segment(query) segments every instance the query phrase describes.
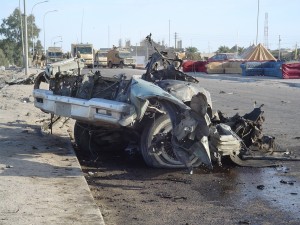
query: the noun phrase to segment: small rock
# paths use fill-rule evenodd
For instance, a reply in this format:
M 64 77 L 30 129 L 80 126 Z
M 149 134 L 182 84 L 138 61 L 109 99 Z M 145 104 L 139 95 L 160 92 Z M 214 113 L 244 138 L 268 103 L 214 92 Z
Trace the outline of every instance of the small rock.
M 243 220 L 238 222 L 240 223 L 238 224 L 250 224 L 250 221 L 248 220 Z
M 13 168 L 13 166 L 11 165 L 6 165 L 6 168 Z
M 293 193 L 295 192 L 289 194 L 293 195 L 298 195 L 298 193 Z
M 92 172 L 88 172 L 89 177 L 90 176 L 94 176 L 94 173 Z
M 27 97 L 24 98 L 23 99 L 22 97 L 21 102 L 26 103 L 30 102 L 30 99 Z
M 296 181 L 288 181 L 280 180 L 280 183 L 285 184 L 294 185 L 294 182 Z
M 263 185 L 259 185 L 258 184 L 257 189 L 262 190 L 266 187 Z
M 290 103 L 290 101 L 286 101 L 282 100 L 281 103 L 285 104 Z

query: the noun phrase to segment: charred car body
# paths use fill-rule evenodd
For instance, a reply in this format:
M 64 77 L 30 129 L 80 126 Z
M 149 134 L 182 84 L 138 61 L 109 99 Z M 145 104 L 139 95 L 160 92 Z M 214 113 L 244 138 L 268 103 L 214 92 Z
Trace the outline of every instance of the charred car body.
M 198 80 L 176 69 L 167 57 L 165 52 L 160 52 L 155 48 L 155 52 L 150 58 L 146 68 L 146 72 L 141 76 L 133 76 L 128 80 L 124 74 L 117 75 L 111 78 L 101 76 L 100 70 L 94 73 L 81 74 L 82 64 L 79 60 L 73 59 L 50 65 L 36 79 L 33 93 L 35 100 L 34 104 L 43 111 L 60 116 L 76 119 L 74 130 L 75 141 L 81 150 L 94 155 L 96 149 L 119 148 L 139 151 L 147 165 L 160 168 L 178 168 L 187 167 L 191 172 L 193 167 L 204 164 L 212 169 L 212 161 L 220 163 L 222 156 L 229 156 L 232 160 L 241 165 L 248 165 L 245 159 L 253 159 L 252 147 L 256 145 L 256 150 L 264 148 L 264 153 L 275 149 L 273 139 L 262 135 L 261 126 L 263 119 L 261 107 L 256 108 L 250 113 L 243 116 L 235 116 L 231 118 L 225 118 L 220 111 L 213 116 L 212 111 L 212 104 L 210 93 L 201 87 Z M 49 83 L 49 90 L 40 89 L 41 82 Z M 151 34 L 146 38 L 152 45 Z M 159 69 L 160 62 L 164 68 Z M 263 155 L 255 155 L 256 159 Z

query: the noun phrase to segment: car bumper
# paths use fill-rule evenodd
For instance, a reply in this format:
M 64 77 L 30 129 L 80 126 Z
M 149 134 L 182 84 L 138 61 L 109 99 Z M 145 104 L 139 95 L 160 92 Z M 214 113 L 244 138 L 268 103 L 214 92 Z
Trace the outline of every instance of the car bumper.
M 90 122 L 94 123 L 103 122 L 116 125 L 127 126 L 133 123 L 136 117 L 135 108 L 131 105 L 126 103 L 120 102 L 99 98 L 93 98 L 88 100 L 65 96 L 54 95 L 52 91 L 48 90 L 38 89 L 33 90 L 34 102 L 34 106 L 46 112 L 61 116 L 68 117 L 78 120 Z

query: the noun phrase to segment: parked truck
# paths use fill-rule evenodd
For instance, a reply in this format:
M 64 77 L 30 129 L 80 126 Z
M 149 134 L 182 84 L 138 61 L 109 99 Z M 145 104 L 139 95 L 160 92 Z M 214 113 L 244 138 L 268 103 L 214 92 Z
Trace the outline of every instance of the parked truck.
M 107 50 L 103 50 L 99 49 L 101 50 L 96 51 L 94 58 L 94 67 L 106 67 L 107 65 Z
M 53 63 L 59 61 L 61 61 L 63 58 L 63 52 L 61 47 L 48 47 L 48 49 L 46 55 L 47 59 L 47 63 Z
M 71 52 L 74 57 L 76 57 L 76 56 L 84 60 L 85 65 L 86 67 L 90 67 L 92 68 L 94 64 L 94 53 L 93 44 L 85 44 L 79 43 L 81 44 L 71 44 Z
M 112 68 L 114 66 L 121 68 L 122 68 L 125 66 L 130 66 L 134 69 L 136 66 L 136 60 L 131 56 L 129 51 L 127 50 L 117 49 L 115 46 L 114 48 L 107 52 L 107 64 L 109 68 Z

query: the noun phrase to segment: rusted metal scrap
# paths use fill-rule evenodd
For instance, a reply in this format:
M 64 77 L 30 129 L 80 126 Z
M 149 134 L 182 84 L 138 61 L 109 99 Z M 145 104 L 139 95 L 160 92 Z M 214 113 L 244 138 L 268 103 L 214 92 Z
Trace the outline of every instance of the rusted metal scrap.
M 211 143 L 215 151 L 217 147 L 218 152 L 224 152 L 222 148 L 227 147 L 226 150 L 230 149 L 229 155 L 232 161 L 239 165 L 244 166 L 262 167 L 269 166 L 275 166 L 279 164 L 277 161 L 300 161 L 300 159 L 288 151 L 279 146 L 275 141 L 275 137 L 263 134 L 262 129 L 262 125 L 265 119 L 263 115 L 265 113 L 262 110 L 263 104 L 259 107 L 255 108 L 251 112 L 241 116 L 237 114 L 230 118 L 226 118 L 219 110 L 213 120 L 214 126 L 218 128 L 226 126 L 229 136 L 224 135 L 224 128 L 220 133 L 220 129 L 215 133 L 212 134 L 211 138 Z M 220 142 L 223 137 L 224 142 L 218 143 L 221 147 L 215 144 L 215 137 L 219 135 L 223 133 L 219 139 Z M 235 143 L 225 142 L 225 139 L 230 140 Z

